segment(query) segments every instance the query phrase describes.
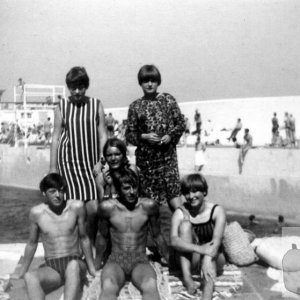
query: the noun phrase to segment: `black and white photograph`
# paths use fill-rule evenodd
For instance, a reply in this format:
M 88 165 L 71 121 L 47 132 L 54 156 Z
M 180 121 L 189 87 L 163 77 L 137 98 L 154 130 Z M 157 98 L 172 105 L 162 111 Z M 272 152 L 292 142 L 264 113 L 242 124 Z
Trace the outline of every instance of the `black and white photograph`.
M 287 300 L 300 299 L 300 0 L 154 0 L 150 1 L 128 0 L 1 0 L 0 5 L 0 64 L 0 220 L 0 300 L 225 300 Z

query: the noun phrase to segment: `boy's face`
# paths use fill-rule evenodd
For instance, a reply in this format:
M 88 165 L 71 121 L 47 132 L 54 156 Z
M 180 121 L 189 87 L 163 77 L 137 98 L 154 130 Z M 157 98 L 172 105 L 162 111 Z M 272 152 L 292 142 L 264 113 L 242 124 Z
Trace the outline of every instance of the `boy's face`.
M 120 191 L 121 192 L 121 196 L 123 200 L 125 205 L 127 205 L 131 206 L 136 204 L 138 196 L 138 188 L 129 183 L 122 183 Z
M 63 198 L 64 193 L 63 189 L 58 189 L 53 187 L 46 190 L 47 191 L 43 194 L 45 195 L 47 199 L 47 203 L 50 207 L 54 207 L 58 208 L 64 204 L 64 196 Z

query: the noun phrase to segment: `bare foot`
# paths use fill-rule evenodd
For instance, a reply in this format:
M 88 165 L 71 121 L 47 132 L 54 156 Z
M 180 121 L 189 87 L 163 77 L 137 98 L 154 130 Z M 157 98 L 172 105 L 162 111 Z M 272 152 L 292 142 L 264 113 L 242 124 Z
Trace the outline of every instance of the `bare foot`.
M 184 279 L 183 283 L 186 288 L 188 293 L 192 295 L 196 294 L 197 290 L 197 288 L 200 286 L 195 282 L 194 282 L 192 278 L 188 278 L 190 279 Z

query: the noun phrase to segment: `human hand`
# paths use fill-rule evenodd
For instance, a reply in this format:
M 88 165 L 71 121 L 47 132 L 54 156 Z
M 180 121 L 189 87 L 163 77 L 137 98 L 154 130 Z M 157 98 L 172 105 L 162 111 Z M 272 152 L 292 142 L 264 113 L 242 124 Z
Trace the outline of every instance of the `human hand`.
M 212 257 L 212 258 L 216 256 L 218 250 L 216 246 L 215 247 L 214 242 L 210 242 L 205 244 L 199 247 L 202 247 L 202 251 L 201 252 L 203 253 L 200 253 L 211 257 Z
M 171 137 L 169 135 L 165 135 L 161 138 L 161 142 L 160 140 L 161 144 L 169 144 L 171 141 Z
M 97 276 L 96 275 L 96 272 L 95 267 L 93 270 L 89 269 L 89 274 L 93 277 Z
M 156 135 L 158 134 L 151 132 L 153 133 L 143 134 L 142 133 L 142 138 L 146 141 L 153 145 L 156 144 L 158 144 L 161 140 L 159 136 L 160 135 Z
M 94 277 L 96 276 L 96 270 L 94 264 L 88 266 L 88 271 L 91 276 Z
M 93 174 L 95 177 L 101 172 L 102 168 L 102 164 L 99 160 L 95 165 L 93 169 Z
M 106 183 L 110 185 L 112 185 L 112 177 L 111 177 L 109 169 L 104 172 L 103 173 L 103 178 Z

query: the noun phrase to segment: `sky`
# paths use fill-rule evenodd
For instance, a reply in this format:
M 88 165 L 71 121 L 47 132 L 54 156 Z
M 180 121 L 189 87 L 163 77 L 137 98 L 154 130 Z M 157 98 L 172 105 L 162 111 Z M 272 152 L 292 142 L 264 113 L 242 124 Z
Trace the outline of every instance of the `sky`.
M 17 82 L 18 78 L 22 77 L 26 83 L 60 85 L 65 84 L 65 75 L 72 66 L 85 66 L 90 78 L 90 87 L 87 94 L 101 99 L 105 107 L 125 107 L 143 94 L 137 82 L 138 69 L 145 64 L 155 64 L 161 72 L 163 82 L 158 91 L 171 93 L 179 102 L 231 98 L 266 97 L 300 95 L 300 0 L 153 0 L 149 1 L 133 0 L 53 0 L 49 1 L 33 0 L 0 0 L 0 61 L 1 65 L 0 80 L 0 89 L 6 89 L 1 101 L 13 101 L 13 87 Z

